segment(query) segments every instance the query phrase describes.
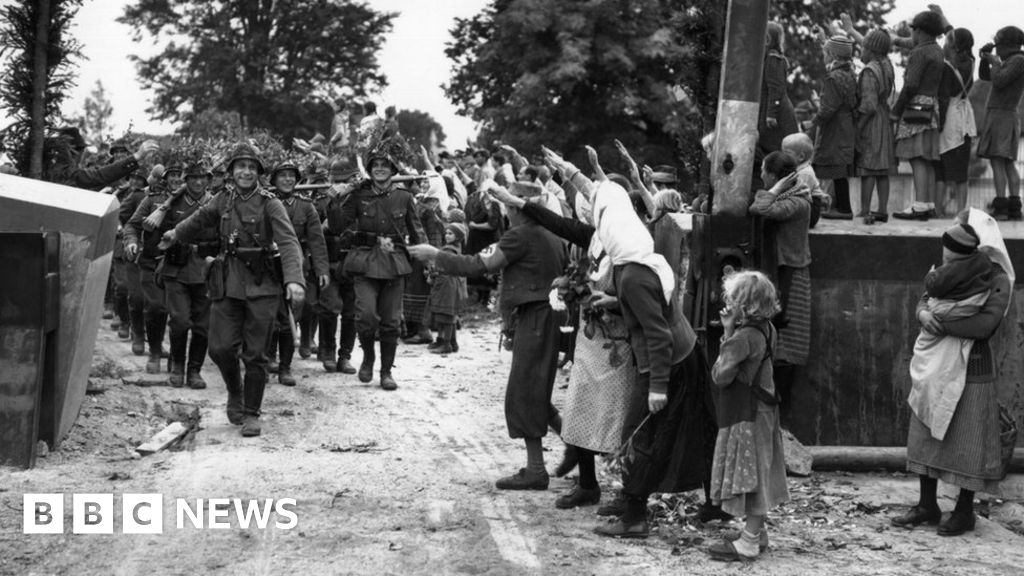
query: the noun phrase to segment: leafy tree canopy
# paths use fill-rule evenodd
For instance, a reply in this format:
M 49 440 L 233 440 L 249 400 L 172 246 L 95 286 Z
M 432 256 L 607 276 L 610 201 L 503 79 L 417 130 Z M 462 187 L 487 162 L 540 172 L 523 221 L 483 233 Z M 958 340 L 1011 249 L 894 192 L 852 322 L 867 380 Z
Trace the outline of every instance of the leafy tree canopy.
M 406 139 L 411 148 L 415 151 L 419 151 L 419 146 L 423 146 L 428 150 L 432 150 L 432 144 L 442 146 L 446 137 L 442 125 L 428 113 L 418 110 L 401 110 L 396 114 L 396 119 L 400 132 Z
M 210 109 L 237 113 L 245 129 L 264 128 L 288 138 L 322 129 L 329 124 L 331 112 L 323 98 L 333 98 L 343 93 L 362 95 L 387 83 L 375 59 L 396 14 L 377 12 L 363 2 L 352 0 L 225 0 L 211 3 L 205 0 L 138 0 L 128 5 L 119 21 L 133 27 L 136 41 L 148 36 L 165 44 L 163 51 L 150 58 L 134 57 L 143 85 L 157 93 L 150 111 L 156 118 L 177 121 Z
M 620 169 L 611 141 L 617 138 L 647 163 L 682 162 L 693 173 L 701 163 L 700 134 L 713 130 L 727 1 L 717 0 L 601 0 L 554 2 L 543 0 L 495 0 L 480 13 L 468 19 L 457 19 L 445 53 L 454 65 L 445 92 L 461 113 L 483 123 L 483 144 L 489 145 L 492 139 L 511 143 L 529 156 L 541 143 L 567 152 L 576 160 L 582 159 L 581 146 L 588 143 L 597 147 L 608 168 Z M 775 17 L 787 22 L 797 90 L 823 72 L 820 49 L 810 44 L 812 27 L 848 11 L 859 24 L 881 21 L 881 16 L 891 8 L 892 0 L 838 0 L 822 3 L 799 0 L 773 1 Z

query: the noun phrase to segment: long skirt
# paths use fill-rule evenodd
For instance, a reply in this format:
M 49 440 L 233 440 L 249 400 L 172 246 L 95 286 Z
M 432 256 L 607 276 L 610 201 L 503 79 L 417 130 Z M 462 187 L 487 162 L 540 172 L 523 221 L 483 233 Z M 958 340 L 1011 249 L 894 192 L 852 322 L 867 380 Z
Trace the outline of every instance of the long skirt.
M 999 433 L 999 415 L 995 381 L 974 383 L 967 382 L 943 440 L 934 439 L 929 430 L 915 415 L 911 415 L 907 444 L 907 470 L 913 473 L 929 476 L 968 490 L 998 495 L 1000 479 L 1002 475 Z
M 604 331 L 599 328 L 589 337 L 584 333 L 578 334 L 574 352 L 575 356 L 566 397 L 563 419 L 562 438 L 565 443 L 601 453 L 613 453 L 620 447 L 625 423 L 636 382 L 636 369 L 632 361 L 632 354 L 627 332 L 620 318 L 613 316 L 611 320 L 603 324 Z
M 539 438 L 546 435 L 549 419 L 554 409 L 550 404 L 557 370 L 559 333 L 556 313 L 551 308 L 547 301 L 525 303 L 515 309 L 512 360 L 506 391 L 505 404 L 506 421 L 510 438 Z
M 623 472 L 624 493 L 630 496 L 645 497 L 655 492 L 675 493 L 697 489 L 710 481 L 715 438 L 717 434 L 714 406 L 709 383 L 709 372 L 703 351 L 699 345 L 683 360 L 672 367 L 668 389 L 668 405 L 659 412 L 650 416 L 637 428 L 625 457 Z M 649 380 L 646 373 L 638 378 L 637 387 L 643 394 L 634 396 L 646 405 Z
M 789 500 L 778 407 L 760 404 L 754 422 L 741 422 L 719 430 L 716 442 L 710 492 L 713 502 L 720 503 L 724 511 L 735 516 L 753 515 L 764 516 L 771 508 Z
M 776 361 L 787 363 L 800 366 L 806 365 L 809 351 L 811 328 L 811 282 L 808 267 L 794 269 L 793 278 L 788 297 L 786 314 L 789 321 L 786 327 L 778 330 L 778 341 L 775 357 Z
M 412 261 L 412 273 L 406 277 L 405 289 L 402 296 L 403 316 L 407 323 L 423 324 L 426 320 L 427 304 L 431 291 L 431 286 L 427 283 L 424 271 L 424 265 L 418 261 Z

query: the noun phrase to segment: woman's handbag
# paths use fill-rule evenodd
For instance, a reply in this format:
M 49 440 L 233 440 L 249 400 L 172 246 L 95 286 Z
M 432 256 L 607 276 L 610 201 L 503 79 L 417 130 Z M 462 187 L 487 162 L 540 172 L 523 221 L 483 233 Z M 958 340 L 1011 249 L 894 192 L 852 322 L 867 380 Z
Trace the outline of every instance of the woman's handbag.
M 902 116 L 902 120 L 907 124 L 917 125 L 928 124 L 932 121 L 934 107 L 934 103 L 919 101 L 912 101 L 905 106 Z
M 1011 461 L 1013 457 L 1018 431 L 1018 426 L 1011 412 L 1003 405 L 999 403 L 1000 442 L 1002 471 L 1002 478 L 1007 475 Z

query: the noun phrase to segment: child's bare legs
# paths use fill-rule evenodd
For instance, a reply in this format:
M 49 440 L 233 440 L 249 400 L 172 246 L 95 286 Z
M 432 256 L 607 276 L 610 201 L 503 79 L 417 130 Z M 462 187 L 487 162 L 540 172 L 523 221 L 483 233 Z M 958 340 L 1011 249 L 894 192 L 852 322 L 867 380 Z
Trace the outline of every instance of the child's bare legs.
M 872 176 L 865 176 L 861 178 L 861 198 L 860 209 L 856 217 L 863 217 L 869 214 L 870 210 L 872 196 L 875 186 L 876 178 Z
M 1005 164 L 1013 164 L 1002 158 L 991 158 L 990 160 L 993 176 L 993 182 L 996 198 L 1002 198 L 1006 196 L 1008 181 L 1008 172 Z M 1017 186 L 1019 190 L 1019 174 L 1017 177 Z
M 890 181 L 889 176 L 879 176 L 875 178 L 877 186 L 878 205 L 877 212 L 883 214 L 888 214 L 888 205 L 890 189 Z

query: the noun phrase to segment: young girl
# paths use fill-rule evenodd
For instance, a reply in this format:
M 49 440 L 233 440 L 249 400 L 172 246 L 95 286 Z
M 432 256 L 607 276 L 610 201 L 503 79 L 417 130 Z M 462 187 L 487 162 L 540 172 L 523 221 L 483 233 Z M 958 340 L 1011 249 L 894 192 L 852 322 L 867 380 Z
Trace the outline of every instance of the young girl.
M 727 277 L 724 283 L 726 307 L 720 312 L 724 333 L 718 358 L 712 369 L 712 377 L 716 390 L 719 429 L 712 468 L 711 493 L 714 502 L 730 515 L 746 515 L 745 527 L 737 537 L 728 538 L 708 548 L 712 558 L 720 560 L 753 560 L 768 546 L 768 538 L 765 523 L 769 509 L 788 500 L 783 449 L 771 360 L 776 338 L 775 330 L 769 320 L 779 309 L 774 287 L 768 277 L 758 271 L 742 271 Z
M 430 323 L 438 333 L 436 341 L 427 348 L 432 352 L 438 354 L 446 354 L 458 351 L 456 332 L 457 317 L 461 306 L 467 297 L 466 279 L 462 277 L 438 274 L 435 270 L 431 272 L 432 284 L 428 303 L 431 319 Z M 452 222 L 447 225 L 444 232 L 444 245 L 440 250 L 454 254 L 460 254 L 467 235 L 467 230 L 464 224 Z

